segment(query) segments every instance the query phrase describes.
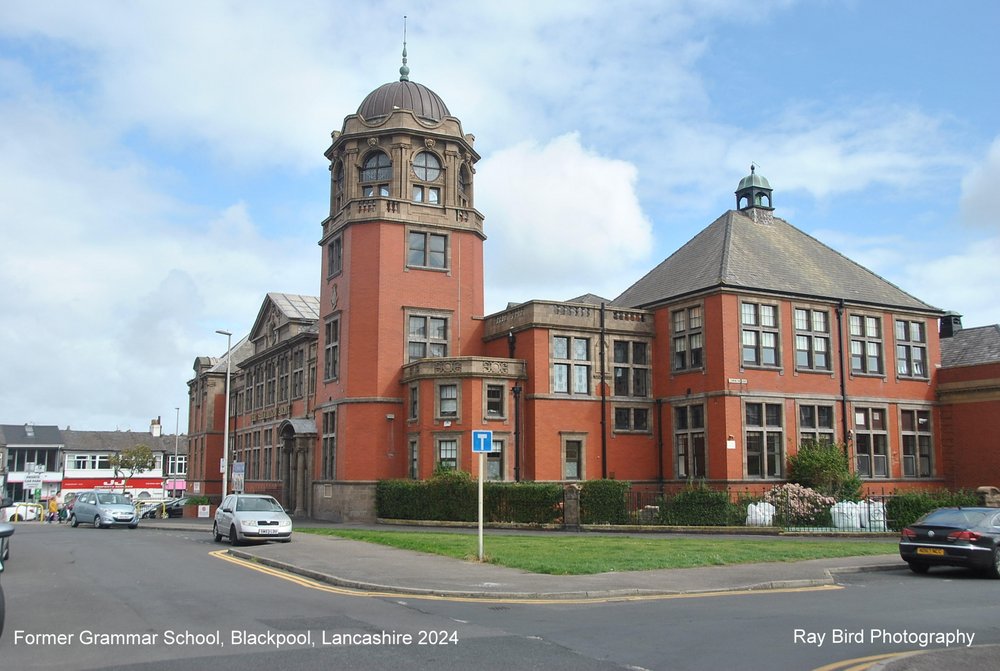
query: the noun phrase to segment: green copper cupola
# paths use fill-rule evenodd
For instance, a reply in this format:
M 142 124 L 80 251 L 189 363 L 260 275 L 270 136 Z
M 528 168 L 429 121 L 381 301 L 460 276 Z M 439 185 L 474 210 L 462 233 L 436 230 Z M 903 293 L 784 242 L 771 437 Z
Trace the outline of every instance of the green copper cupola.
M 755 165 L 751 164 L 751 171 L 749 175 L 741 179 L 735 193 L 737 201 L 737 209 L 741 211 L 754 207 L 773 211 L 772 189 L 767 179 L 755 172 Z

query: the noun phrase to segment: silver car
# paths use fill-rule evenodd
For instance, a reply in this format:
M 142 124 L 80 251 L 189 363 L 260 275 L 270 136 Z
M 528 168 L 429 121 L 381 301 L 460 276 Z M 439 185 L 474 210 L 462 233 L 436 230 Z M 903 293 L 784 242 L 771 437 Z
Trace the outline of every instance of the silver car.
M 136 528 L 139 523 L 139 517 L 133 503 L 123 494 L 115 492 L 95 491 L 87 491 L 79 494 L 73 503 L 73 507 L 70 516 L 70 523 L 74 528 L 81 523 L 92 523 L 95 528 L 118 526 L 127 526 L 132 529 Z
M 278 501 L 271 496 L 255 494 L 232 494 L 225 497 L 216 512 L 213 530 L 215 541 L 219 542 L 227 535 L 231 544 L 236 545 L 251 540 L 278 540 L 286 543 L 291 541 L 292 522 Z

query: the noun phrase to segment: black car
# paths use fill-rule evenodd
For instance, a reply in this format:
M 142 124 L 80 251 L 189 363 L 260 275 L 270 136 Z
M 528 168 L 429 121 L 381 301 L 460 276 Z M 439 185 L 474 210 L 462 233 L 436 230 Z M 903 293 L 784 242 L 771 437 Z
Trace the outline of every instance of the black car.
M 143 505 L 141 509 L 141 517 L 150 519 L 167 518 L 176 518 L 183 517 L 184 507 L 188 499 L 185 497 L 157 503 Z
M 1000 579 L 1000 509 L 979 507 L 952 507 L 933 510 L 902 530 L 898 551 L 914 573 L 926 573 L 931 566 L 954 566 L 971 568 L 982 571 L 994 579 Z

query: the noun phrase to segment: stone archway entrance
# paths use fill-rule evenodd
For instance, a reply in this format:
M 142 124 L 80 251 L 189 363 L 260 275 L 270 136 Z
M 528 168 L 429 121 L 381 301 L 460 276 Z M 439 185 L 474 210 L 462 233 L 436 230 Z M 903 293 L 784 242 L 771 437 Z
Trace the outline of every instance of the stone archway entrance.
M 316 439 L 316 426 L 312 420 L 300 419 L 290 419 L 281 423 L 278 428 L 280 443 L 279 477 L 281 484 L 283 505 L 297 517 L 304 517 L 310 513 L 310 490 L 312 454 Z

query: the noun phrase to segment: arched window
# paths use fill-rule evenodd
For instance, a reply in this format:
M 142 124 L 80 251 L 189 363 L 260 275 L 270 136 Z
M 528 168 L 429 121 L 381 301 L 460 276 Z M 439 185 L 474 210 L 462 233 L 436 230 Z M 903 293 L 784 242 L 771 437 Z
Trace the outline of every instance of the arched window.
M 344 169 L 343 163 L 338 161 L 334 168 L 333 185 L 334 204 L 336 209 L 340 209 L 343 205 L 344 188 L 345 184 Z
M 435 181 L 439 178 L 441 171 L 441 165 L 437 156 L 429 152 L 424 151 L 417 154 L 414 159 L 413 166 L 414 173 L 421 181 Z
M 437 181 L 441 174 L 441 163 L 437 156 L 424 150 L 415 156 L 413 162 L 413 173 L 418 180 L 429 182 Z M 440 187 L 420 184 L 414 184 L 412 190 L 412 201 L 436 205 L 440 203 Z
M 373 197 L 378 196 L 389 197 L 389 183 L 392 173 L 391 161 L 387 155 L 381 152 L 375 152 L 365 159 L 361 173 L 362 191 L 364 197 Z
M 463 165 L 459 170 L 458 181 L 458 192 L 460 206 L 464 207 L 468 207 L 471 200 L 470 181 L 470 176 L 467 167 Z

